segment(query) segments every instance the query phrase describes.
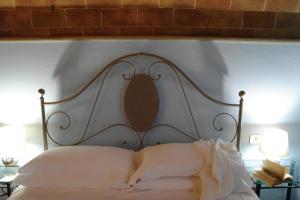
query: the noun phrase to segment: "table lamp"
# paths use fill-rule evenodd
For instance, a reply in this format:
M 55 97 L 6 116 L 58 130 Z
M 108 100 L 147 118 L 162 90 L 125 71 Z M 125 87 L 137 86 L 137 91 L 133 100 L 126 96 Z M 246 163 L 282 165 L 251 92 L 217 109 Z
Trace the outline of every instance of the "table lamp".
M 259 147 L 260 151 L 268 157 L 277 159 L 281 157 L 287 156 L 288 154 L 289 147 L 288 134 L 287 132 L 281 129 L 271 128 L 273 129 L 268 129 L 264 131 Z
M 20 126 L 3 126 L 5 127 L 0 127 L 0 157 L 2 157 L 2 161 L 3 165 L 8 166 L 9 166 L 15 163 L 15 158 L 17 153 L 24 148 L 25 136 L 25 134 L 24 127 Z

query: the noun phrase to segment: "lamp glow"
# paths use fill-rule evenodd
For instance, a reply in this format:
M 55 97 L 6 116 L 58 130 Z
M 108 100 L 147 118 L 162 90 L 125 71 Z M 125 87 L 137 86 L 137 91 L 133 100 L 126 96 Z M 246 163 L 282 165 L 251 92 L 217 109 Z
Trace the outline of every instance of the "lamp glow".
M 258 91 L 256 96 L 247 98 L 247 104 L 245 104 L 247 110 L 249 110 L 249 119 L 255 124 L 274 124 L 282 122 L 286 119 L 295 106 L 295 96 L 292 94 L 287 93 L 283 92 L 279 94 L 274 92 L 270 92 L 269 94 L 260 94 Z
M 8 165 L 12 163 L 13 163 L 14 159 L 13 159 L 18 152 L 24 148 L 25 136 L 25 132 L 24 127 L 20 126 L 5 126 L 0 128 L 0 156 L 2 157 L 3 163 L 3 164 Z
M 272 128 L 265 131 L 260 144 L 260 151 L 267 156 L 274 157 L 283 157 L 288 155 L 289 144 L 288 139 L 288 134 L 286 131 L 279 129 Z
M 1 90 L 0 99 L 0 122 L 4 124 L 14 125 L 15 124 L 29 124 L 34 123 L 39 119 L 40 113 L 38 94 L 34 93 L 33 94 L 29 93 L 15 92 L 15 94 L 12 94 L 8 92 L 2 91 Z

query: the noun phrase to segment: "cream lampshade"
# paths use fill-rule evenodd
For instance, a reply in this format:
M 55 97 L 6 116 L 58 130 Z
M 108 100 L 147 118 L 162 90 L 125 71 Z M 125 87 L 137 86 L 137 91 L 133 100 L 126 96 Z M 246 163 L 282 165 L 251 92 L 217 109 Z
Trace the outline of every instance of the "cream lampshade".
M 273 128 L 271 129 L 269 129 L 265 130 L 263 135 L 262 140 L 260 144 L 260 151 L 268 157 L 278 158 L 281 157 L 287 156 L 288 154 L 289 147 L 288 134 L 287 132 L 281 129 L 277 129 Z
M 3 126 L 5 127 L 0 127 L 0 156 L 4 165 L 9 165 L 13 163 L 17 153 L 23 149 L 25 144 L 25 132 L 23 127 L 21 126 Z

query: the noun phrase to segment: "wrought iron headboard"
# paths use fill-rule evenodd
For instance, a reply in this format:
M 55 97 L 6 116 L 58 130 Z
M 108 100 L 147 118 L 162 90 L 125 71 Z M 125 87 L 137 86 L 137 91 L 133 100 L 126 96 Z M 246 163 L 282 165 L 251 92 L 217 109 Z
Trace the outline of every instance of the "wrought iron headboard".
M 160 56 L 148 53 L 134 53 L 117 58 L 100 70 L 90 79 L 84 84 L 73 94 L 61 100 L 55 101 L 45 101 L 44 96 L 45 92 L 44 88 L 37 91 L 41 94 L 40 100 L 41 106 L 42 119 L 43 139 L 44 149 L 48 150 L 48 139 L 58 145 L 62 146 L 66 145 L 57 141 L 50 133 L 48 129 L 48 124 L 50 119 L 57 114 L 62 114 L 67 120 L 67 124 L 64 126 L 60 126 L 61 131 L 69 128 L 71 123 L 71 118 L 69 114 L 61 110 L 51 113 L 46 117 L 45 107 L 48 105 L 54 105 L 59 104 L 73 100 L 81 94 L 88 88 L 102 75 L 103 75 L 99 88 L 96 91 L 96 97 L 93 103 L 91 113 L 90 113 L 82 135 L 79 140 L 70 145 L 78 145 L 114 127 L 120 126 L 121 127 L 125 127 L 132 130 L 138 137 L 139 147 L 143 149 L 145 137 L 150 131 L 159 127 L 167 127 L 174 130 L 175 132 L 184 136 L 194 141 L 200 139 L 201 139 L 194 115 L 184 88 L 182 76 L 189 84 L 191 84 L 195 90 L 211 102 L 224 106 L 238 108 L 238 119 L 231 114 L 226 112 L 222 112 L 218 114 L 213 118 L 212 123 L 215 130 L 219 131 L 223 131 L 223 127 L 219 128 L 215 125 L 217 117 L 224 116 L 230 117 L 234 122 L 236 126 L 234 136 L 231 140 L 232 143 L 235 139 L 238 151 L 240 147 L 241 129 L 242 123 L 243 101 L 244 91 L 240 91 L 239 94 L 240 99 L 238 104 L 234 104 L 223 102 L 214 98 L 207 94 L 176 65 L 169 60 Z M 92 117 L 95 111 L 95 106 L 101 96 L 101 91 L 104 83 L 109 73 L 113 67 L 120 63 L 124 63 L 131 67 L 133 72 L 131 76 L 122 73 L 123 78 L 131 83 L 139 77 L 143 80 L 139 83 L 134 85 L 136 86 L 143 82 L 149 83 L 149 82 L 158 80 L 161 78 L 161 74 L 153 74 L 152 70 L 159 63 L 168 66 L 175 74 L 180 86 L 187 107 L 197 134 L 197 138 L 192 136 L 179 128 L 169 124 L 154 124 L 152 123 L 157 113 L 152 113 L 152 118 L 147 121 L 148 125 L 144 126 L 144 129 L 139 129 L 130 123 L 116 123 L 105 127 L 93 133 L 87 133 L 92 120 Z M 149 65 L 146 73 L 137 75 L 135 65 L 126 59 L 133 58 L 142 56 L 157 59 Z M 155 107 L 157 102 L 156 96 L 154 94 L 154 103 L 152 100 L 149 105 Z M 124 140 L 122 144 L 124 145 L 128 142 Z M 152 86 L 151 87 L 155 94 L 155 92 Z

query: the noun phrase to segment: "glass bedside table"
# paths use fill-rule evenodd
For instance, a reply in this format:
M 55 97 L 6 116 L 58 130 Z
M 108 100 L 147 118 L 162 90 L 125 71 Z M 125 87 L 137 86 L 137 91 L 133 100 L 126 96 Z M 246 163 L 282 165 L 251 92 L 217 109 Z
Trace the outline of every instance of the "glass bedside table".
M 10 195 L 12 192 L 12 183 L 14 179 L 17 175 L 19 167 L 17 166 L 12 166 L 8 167 L 0 166 L 0 197 L 5 196 L 10 196 Z
M 300 188 L 300 182 L 296 181 L 288 181 L 284 182 L 281 184 L 271 187 L 270 187 L 267 185 L 262 181 L 253 179 L 254 181 L 254 189 L 258 197 L 260 197 L 260 193 L 262 189 L 286 189 L 286 200 L 291 200 L 291 197 L 292 189 L 296 188 Z
M 263 181 L 256 179 L 251 175 L 251 179 L 253 180 L 253 188 L 259 198 L 260 196 L 261 190 L 269 190 L 284 189 L 286 190 L 285 199 L 286 200 L 291 200 L 291 196 L 293 189 L 298 188 L 300 188 L 299 172 L 300 168 L 296 165 L 299 165 L 299 161 L 295 162 L 294 160 L 289 162 L 284 162 L 284 166 L 288 167 L 289 169 L 289 173 L 293 176 L 293 180 L 286 181 L 278 185 L 271 187 L 264 183 Z M 250 174 L 252 174 L 252 172 L 254 171 L 250 170 Z

